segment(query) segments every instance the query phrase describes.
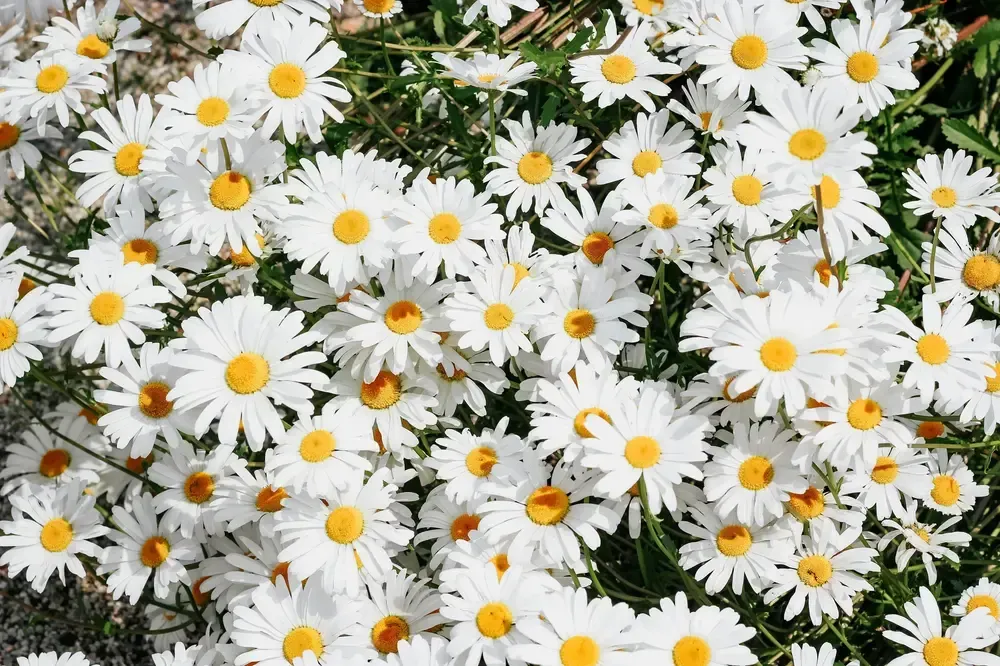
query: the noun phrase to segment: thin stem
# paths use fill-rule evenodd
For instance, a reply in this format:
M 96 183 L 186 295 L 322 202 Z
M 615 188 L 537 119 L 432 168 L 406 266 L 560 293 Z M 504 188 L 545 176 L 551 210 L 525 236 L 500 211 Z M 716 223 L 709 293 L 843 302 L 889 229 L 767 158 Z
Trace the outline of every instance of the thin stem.
M 938 217 L 936 221 L 934 231 L 929 260 L 929 279 L 932 293 L 936 292 L 935 272 L 936 254 L 939 242 L 939 236 L 942 223 L 942 218 Z
M 387 70 L 390 75 L 395 75 L 388 53 L 385 37 L 385 18 L 380 16 L 380 38 L 381 46 Z
M 817 185 L 813 187 L 815 195 L 815 205 L 817 220 L 818 231 L 822 249 L 827 266 L 832 269 L 834 263 L 830 249 L 824 226 L 825 218 L 823 210 L 822 189 L 822 185 Z M 842 290 L 843 286 L 841 283 L 840 287 Z
M 220 138 L 220 142 L 223 154 L 226 171 L 230 171 L 232 167 L 231 155 L 225 138 Z
M 491 155 L 496 155 L 496 123 L 495 100 L 495 93 L 493 89 L 489 89 L 488 95 L 490 130 Z
M 116 101 L 121 99 L 119 84 L 118 64 L 116 59 L 116 61 L 112 63 L 113 87 Z
M 615 52 L 633 30 L 633 26 L 627 26 L 619 35 L 615 42 L 610 47 L 583 51 L 567 56 L 567 60 L 570 60 L 588 56 L 611 55 Z

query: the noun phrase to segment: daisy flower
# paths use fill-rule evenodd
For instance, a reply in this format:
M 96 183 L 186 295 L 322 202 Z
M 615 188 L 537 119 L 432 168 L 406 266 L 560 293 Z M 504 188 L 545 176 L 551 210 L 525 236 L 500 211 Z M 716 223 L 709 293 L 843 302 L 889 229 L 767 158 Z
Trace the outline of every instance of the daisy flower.
M 935 275 L 936 281 L 933 290 L 930 284 L 924 287 L 924 293 L 930 295 L 940 302 L 955 300 L 963 304 L 981 297 L 994 309 L 1000 307 L 1000 235 L 994 235 L 985 250 L 973 249 L 966 233 L 952 234 L 949 228 L 939 235 L 939 242 L 935 254 Z M 926 242 L 921 244 L 923 250 L 921 268 L 926 273 L 930 272 L 931 243 Z
M 437 438 L 425 463 L 434 470 L 438 480 L 445 481 L 444 492 L 452 501 L 461 502 L 478 499 L 484 496 L 490 487 L 515 485 L 522 480 L 525 443 L 519 435 L 507 432 L 509 417 L 503 416 L 495 429 L 484 429 L 480 435 L 473 435 L 470 430 L 447 430 L 442 437 Z
M 751 102 L 732 97 L 721 99 L 714 84 L 702 85 L 690 78 L 682 90 L 687 101 L 687 107 L 677 99 L 670 100 L 667 105 L 668 109 L 684 118 L 704 134 L 709 134 L 714 140 L 725 140 L 731 144 L 735 139 L 735 130 L 746 121 L 746 111 Z
M 353 632 L 359 643 L 373 648 L 381 656 L 398 653 L 398 642 L 422 636 L 429 639 L 433 634 L 428 632 L 441 623 L 441 617 L 438 613 L 441 607 L 441 598 L 433 588 L 428 587 L 428 579 L 417 580 L 416 575 L 407 575 L 390 569 L 384 576 L 366 581 L 368 600 L 363 600 L 357 611 L 359 621 Z
M 700 172 L 699 164 L 704 160 L 702 155 L 687 150 L 694 146 L 693 132 L 680 123 L 669 124 L 670 111 L 663 109 L 651 114 L 638 113 L 634 121 L 627 121 L 620 129 L 605 140 L 602 147 L 612 156 L 597 162 L 597 184 L 620 183 L 615 188 L 638 187 L 647 175 L 660 172 L 672 175 L 694 175 Z
M 485 164 L 499 164 L 483 178 L 489 192 L 508 199 L 505 211 L 507 217 L 513 220 L 518 211 L 526 212 L 534 206 L 534 213 L 540 216 L 551 202 L 565 202 L 566 198 L 561 183 L 578 190 L 586 181 L 585 177 L 575 174 L 571 165 L 585 157 L 584 151 L 590 143 L 589 139 L 577 139 L 577 127 L 553 122 L 537 128 L 532 124 L 528 111 L 524 111 L 520 123 L 513 120 L 502 121 L 510 138 L 496 137 L 497 156 L 486 157 Z
M 830 643 L 823 643 L 818 651 L 813 647 L 807 644 L 805 645 L 794 644 L 791 646 L 793 666 L 834 666 L 836 658 L 836 651 Z M 859 662 L 855 659 L 847 663 L 847 666 L 858 666 Z
M 502 240 L 504 235 L 501 229 L 504 217 L 496 212 L 497 206 L 490 202 L 491 194 L 487 192 L 477 194 L 471 180 L 456 181 L 455 177 L 439 178 L 433 182 L 425 176 L 426 172 L 417 177 L 395 210 L 398 221 L 393 240 L 400 255 L 413 261 L 413 267 L 404 277 L 411 282 L 415 276 L 421 276 L 426 281 L 432 281 L 437 274 L 439 266 L 444 262 L 444 271 L 448 278 L 471 275 L 475 265 L 484 263 L 486 255 L 479 243 L 486 240 Z
M 902 572 L 914 554 L 919 553 L 928 576 L 928 583 L 932 585 L 937 581 L 937 571 L 933 560 L 944 558 L 958 564 L 960 559 L 950 546 L 967 546 L 971 541 L 971 535 L 963 532 L 946 531 L 961 520 L 961 516 L 953 516 L 938 525 L 918 522 L 916 516 L 919 506 L 917 502 L 911 500 L 898 520 L 886 519 L 882 524 L 884 528 L 889 528 L 878 544 L 879 551 L 885 550 L 898 536 L 903 538 L 897 546 L 895 560 L 897 572 Z
M 865 513 L 854 497 L 844 492 L 842 487 L 836 485 L 841 483 L 841 478 L 836 472 L 832 472 L 832 479 L 838 490 L 836 496 L 826 488 L 826 483 L 814 472 L 810 480 L 810 486 L 801 493 L 789 493 L 789 499 L 785 504 L 788 515 L 801 523 L 808 523 L 810 530 L 845 526 L 860 527 L 865 520 Z M 792 530 L 797 527 L 793 523 Z
M 869 509 L 874 506 L 878 520 L 886 519 L 891 515 L 903 516 L 905 512 L 902 499 L 908 500 L 926 497 L 934 487 L 926 463 L 926 456 L 920 452 L 907 448 L 897 448 L 881 447 L 874 461 L 866 463 L 859 458 L 856 462 L 854 468 L 847 476 L 842 487 L 843 492 L 857 495 L 862 505 Z
M 388 666 L 447 666 L 453 662 L 447 651 L 449 641 L 439 636 L 432 634 L 428 639 L 421 635 L 416 636 L 411 640 L 399 641 L 397 653 L 385 655 Z
M 18 657 L 17 662 L 18 666 L 89 666 L 90 663 L 83 652 L 57 654 L 56 652 L 48 652 L 39 654 L 32 653 L 25 657 Z
M 707 20 L 693 39 L 693 44 L 699 47 L 696 58 L 706 68 L 697 81 L 701 85 L 716 84 L 716 93 L 720 99 L 727 99 L 735 94 L 743 101 L 747 100 L 752 87 L 757 94 L 783 89 L 794 82 L 785 70 L 804 70 L 808 61 L 805 47 L 797 40 L 807 32 L 805 28 L 793 27 L 773 9 L 766 6 L 762 9 L 755 3 L 742 3 L 737 0 L 725 0 L 719 7 L 719 11 Z
M 220 610 L 224 608 L 234 609 L 238 607 L 251 605 L 253 592 L 261 586 L 279 585 L 283 584 L 292 589 L 302 586 L 296 578 L 289 579 L 288 562 L 282 562 L 277 558 L 280 547 L 276 537 L 262 537 L 256 540 L 237 534 L 236 539 L 239 545 L 231 544 L 231 549 L 203 561 L 199 569 L 205 576 L 200 587 L 203 593 L 211 595 Z
M 285 430 L 275 405 L 286 405 L 298 413 L 312 413 L 311 386 L 326 381 L 325 374 L 307 367 L 326 360 L 320 351 L 300 351 L 316 339 L 314 335 L 303 332 L 303 313 L 284 309 L 275 311 L 260 297 L 237 296 L 200 309 L 197 317 L 188 318 L 182 325 L 186 348 L 170 358 L 170 364 L 184 372 L 167 396 L 178 411 L 195 410 L 194 435 L 201 438 L 214 420 L 219 419 L 219 439 L 224 444 L 235 444 L 240 424 L 252 450 L 261 450 L 267 431 L 275 438 L 284 435 Z
M 646 175 L 640 185 L 622 186 L 622 197 L 631 207 L 616 213 L 613 219 L 624 224 L 640 227 L 646 229 L 640 254 L 647 257 L 653 249 L 659 254 L 669 254 L 677 247 L 684 247 L 694 240 L 711 237 L 714 226 L 709 219 L 710 211 L 700 203 L 705 194 L 701 190 L 691 193 L 696 180 L 692 178 L 666 176 L 662 171 Z
M 70 110 L 83 115 L 88 113 L 82 101 L 82 92 L 100 93 L 106 91 L 106 82 L 94 73 L 103 71 L 103 65 L 78 56 L 74 53 L 58 52 L 25 61 L 15 61 L 0 81 L 0 103 L 4 103 L 6 121 L 13 124 L 27 117 L 35 120 L 35 127 L 39 136 L 45 136 L 46 124 L 53 111 L 63 127 L 68 127 L 70 120 Z
M 685 592 L 677 592 L 673 599 L 667 597 L 660 600 L 659 607 L 652 607 L 647 614 L 640 614 L 630 634 L 641 646 L 639 654 L 673 666 L 748 666 L 756 662 L 756 658 L 744 643 L 756 635 L 756 630 L 740 623 L 738 614 L 733 609 L 705 606 L 691 611 Z
M 54 297 L 46 305 L 53 314 L 48 323 L 50 327 L 49 340 L 55 344 L 75 337 L 71 353 L 74 358 L 81 358 L 87 363 L 94 363 L 103 349 L 108 367 L 117 368 L 131 353 L 130 344 L 141 345 L 146 341 L 142 328 L 160 329 L 166 322 L 166 315 L 154 306 L 170 301 L 170 294 L 165 287 L 150 284 L 154 266 L 131 263 L 125 265 L 84 271 L 76 277 L 73 285 L 54 283 L 48 287 Z
M 324 496 L 336 489 L 345 489 L 349 480 L 373 469 L 371 464 L 364 456 L 364 452 L 378 452 L 378 446 L 372 437 L 372 429 L 362 420 L 356 419 L 357 406 L 347 405 L 338 406 L 328 401 L 318 416 L 301 418 L 286 432 L 277 438 L 277 444 L 265 464 L 265 470 L 272 475 L 275 483 L 281 486 L 291 486 L 297 493 L 304 489 L 311 496 Z
M 12 521 L 0 521 L 0 548 L 6 549 L 0 559 L 0 566 L 8 566 L 8 575 L 12 578 L 26 570 L 26 577 L 36 592 L 42 592 L 52 574 L 57 572 L 61 583 L 66 584 L 65 569 L 81 578 L 87 576 L 78 554 L 98 558 L 103 548 L 90 541 L 106 534 L 109 530 L 101 524 L 102 518 L 94 508 L 95 498 L 84 494 L 84 482 L 77 480 L 52 491 L 28 495 L 14 494 L 9 497 L 12 507 Z
M 614 47 L 613 52 L 605 55 L 584 55 L 570 60 L 571 84 L 580 84 L 584 104 L 597 99 L 599 108 L 604 108 L 626 97 L 636 102 L 648 112 L 653 113 L 657 108 L 650 95 L 663 96 L 669 95 L 671 89 L 659 79 L 665 75 L 680 73 L 681 69 L 676 64 L 662 61 L 650 52 L 647 40 L 652 31 L 652 26 L 644 22 L 638 25 L 618 44 L 619 35 L 614 17 L 609 13 L 606 27 L 598 48 L 607 49 Z
M 229 51 L 221 56 L 220 63 L 246 75 L 250 99 L 258 105 L 257 114 L 264 117 L 261 131 L 265 137 L 271 137 L 281 124 L 285 141 L 293 144 L 303 127 L 312 144 L 323 141 L 320 127 L 326 117 L 342 123 L 344 116 L 331 102 L 348 103 L 352 97 L 342 83 L 325 74 L 346 56 L 334 40 L 324 42 L 328 34 L 327 28 L 303 14 L 287 20 L 279 18 L 263 22 L 261 32 L 244 35 L 239 52 Z M 305 6 L 306 0 L 295 0 Z M 228 0 L 234 3 L 247 0 Z
M 180 432 L 189 432 L 192 424 L 186 415 L 174 409 L 174 405 L 167 396 L 182 373 L 169 364 L 176 350 L 166 347 L 162 348 L 156 343 L 146 343 L 139 349 L 138 362 L 131 355 L 125 356 L 120 369 L 105 367 L 100 370 L 101 376 L 113 385 L 113 389 L 94 390 L 94 399 L 111 408 L 97 420 L 105 435 L 121 450 L 130 447 L 130 457 L 140 458 L 148 456 L 159 436 L 173 449 L 182 443 Z
M 984 497 L 989 494 L 988 486 L 977 484 L 972 473 L 961 456 L 955 453 L 949 457 L 946 449 L 936 449 L 928 454 L 928 465 L 933 484 L 931 491 L 927 496 L 920 498 L 929 507 L 947 515 L 959 515 L 972 509 L 978 498 Z
M 385 549 L 391 545 L 403 546 L 409 542 L 413 534 L 411 530 L 398 526 L 398 520 L 388 508 L 397 487 L 386 482 L 390 473 L 384 468 L 375 472 L 364 482 L 357 476 L 348 480 L 344 490 L 335 490 L 322 500 L 305 496 L 291 497 L 275 527 L 280 535 L 283 548 L 279 554 L 280 560 L 290 562 L 289 572 L 300 579 L 312 576 L 321 581 L 327 593 L 346 593 L 355 598 L 360 590 L 362 572 L 379 580 L 393 566 Z
M 21 433 L 21 441 L 8 444 L 6 448 L 7 456 L 0 474 L 0 478 L 9 479 L 0 490 L 0 494 L 7 494 L 23 485 L 33 490 L 42 487 L 56 487 L 80 479 L 88 485 L 98 483 L 100 479 L 98 461 L 86 453 L 81 443 L 79 448 L 60 438 L 55 440 L 52 432 L 41 423 L 35 423 Z M 74 430 L 57 427 L 56 432 L 66 434 L 73 442 L 79 438 Z
M 456 85 L 462 84 L 485 90 L 491 90 L 503 93 L 509 92 L 518 96 L 526 96 L 527 92 L 516 87 L 520 84 L 536 78 L 537 65 L 533 62 L 520 62 L 521 57 L 518 51 L 503 58 L 496 54 L 488 54 L 477 50 L 468 61 L 442 52 L 434 52 L 431 57 L 444 68 L 441 76 L 455 80 Z
M 487 265 L 499 264 L 505 266 L 513 266 L 515 270 L 515 286 L 526 277 L 532 278 L 537 284 L 547 287 L 551 284 L 553 275 L 557 270 L 556 263 L 560 260 L 543 248 L 536 248 L 536 238 L 527 222 L 520 225 L 511 224 L 507 231 L 506 240 L 487 240 L 485 244 L 487 256 Z
M 369 18 L 384 19 L 389 19 L 403 11 L 403 6 L 401 0 L 354 0 L 355 7 L 358 7 L 363 15 Z
M 685 569 L 696 568 L 695 579 L 704 582 L 708 594 L 717 594 L 731 584 L 733 592 L 739 596 L 747 583 L 758 595 L 777 575 L 776 563 L 784 560 L 793 549 L 792 533 L 773 523 L 765 527 L 758 527 L 738 522 L 733 515 L 720 517 L 708 505 L 698 504 L 691 508 L 690 517 L 697 522 L 680 521 L 679 528 L 696 539 L 681 546 L 679 563 Z
M 237 462 L 229 467 L 236 475 L 219 477 L 208 509 L 216 525 L 231 533 L 237 532 L 242 526 L 250 524 L 257 526 L 262 536 L 267 537 L 273 536 L 275 522 L 289 496 L 288 490 L 274 481 L 273 475 L 260 470 L 255 471 L 252 475 L 241 463 Z M 265 456 L 265 466 L 272 454 L 268 452 Z
M 204 7 L 214 0 L 194 0 L 194 6 L 196 10 L 203 8 L 195 18 L 195 25 L 211 39 L 215 40 L 233 35 L 245 25 L 244 37 L 265 34 L 272 29 L 277 18 L 290 22 L 301 17 L 309 18 L 322 23 L 329 20 L 328 10 L 331 5 L 327 0 L 290 0 L 279 2 L 268 0 L 222 0 L 209 7 Z M 339 10 L 343 0 L 334 0 L 334 8 Z
M 814 286 L 817 280 L 824 287 L 829 287 L 831 283 L 839 289 L 839 263 L 844 262 L 844 284 L 852 289 L 869 295 L 868 299 L 877 300 L 893 289 L 894 283 L 887 278 L 884 270 L 865 264 L 865 260 L 888 249 L 886 245 L 873 238 L 848 242 L 845 254 L 828 244 L 833 265 L 826 259 L 818 229 L 807 229 L 783 244 L 771 266 L 779 283 L 796 282 L 815 291 L 822 291 Z
M 105 548 L 100 557 L 100 565 L 97 570 L 98 575 L 111 574 L 107 579 L 108 589 L 115 600 L 126 594 L 133 605 L 137 602 L 148 580 L 152 575 L 155 596 L 160 599 L 167 598 L 170 585 L 175 582 L 191 583 L 185 565 L 200 555 L 196 543 L 158 525 L 153 506 L 153 497 L 147 492 L 133 502 L 131 512 L 119 506 L 112 507 L 112 516 L 119 529 L 110 531 L 106 536 L 118 545 Z
M 30 361 L 38 362 L 43 360 L 39 345 L 44 346 L 48 335 L 48 318 L 43 313 L 52 295 L 47 289 L 34 289 L 20 297 L 18 284 L 14 281 L 0 282 L 0 390 L 13 385 L 30 370 Z
M 21 179 L 25 178 L 25 166 L 36 169 L 42 160 L 42 154 L 33 142 L 39 140 L 44 133 L 46 138 L 52 138 L 58 141 L 63 138 L 61 133 L 58 129 L 46 127 L 42 133 L 22 119 L 18 121 L 0 121 L 0 171 L 6 176 L 8 168 L 12 169 L 17 178 Z
M 855 171 L 847 171 L 834 175 L 824 174 L 818 187 L 822 201 L 825 230 L 832 251 L 839 255 L 850 254 L 854 239 L 864 242 L 871 238 L 872 232 L 877 236 L 885 237 L 891 233 L 890 227 L 879 211 L 881 201 L 877 193 L 868 188 L 863 178 Z M 816 200 L 815 187 L 812 191 L 812 199 Z
M 892 666 L 941 666 L 952 663 L 963 665 L 978 664 L 993 666 L 1000 661 L 995 655 L 979 650 L 996 642 L 998 636 L 988 633 L 994 621 L 988 610 L 980 609 L 962 618 L 958 623 L 943 631 L 938 601 L 926 587 L 921 587 L 917 598 L 905 603 L 903 607 L 906 617 L 894 614 L 885 615 L 887 621 L 900 627 L 905 631 L 889 630 L 884 632 L 884 637 L 912 651 L 888 662 Z
M 40 23 L 44 24 L 48 22 L 51 12 L 59 7 L 59 3 L 54 0 L 14 0 L 0 8 L 0 22 L 7 24 L 15 21 L 19 22 L 23 20 L 29 25 Z M 55 659 L 55 653 L 46 653 L 52 655 Z
M 153 499 L 153 507 L 161 516 L 161 528 L 170 531 L 178 529 L 184 538 L 201 537 L 206 533 L 210 536 L 220 531 L 210 506 L 217 484 L 232 473 L 232 467 L 245 464 L 234 454 L 232 445 L 221 445 L 207 453 L 201 450 L 196 453 L 189 442 L 182 440 L 177 446 L 171 447 L 168 458 L 164 458 L 154 463 L 148 470 L 149 480 L 165 488 Z
M 904 207 L 912 210 L 918 216 L 930 214 L 935 218 L 942 218 L 953 235 L 959 236 L 981 216 L 993 221 L 1000 221 L 1000 216 L 992 209 L 1000 204 L 1000 194 L 997 177 L 987 166 L 970 174 L 974 157 L 963 150 L 954 151 L 947 149 L 942 157 L 930 153 L 916 162 L 917 171 L 908 168 L 904 175 L 908 185 L 907 193 L 916 200 L 903 203 Z
M 116 63 L 118 51 L 149 52 L 152 42 L 147 39 L 139 39 L 132 37 L 141 27 L 141 21 L 133 16 L 119 22 L 115 19 L 120 5 L 120 0 L 107 0 L 100 12 L 96 11 L 93 0 L 87 0 L 85 4 L 77 10 L 77 20 L 76 24 L 66 18 L 59 16 L 52 16 L 50 25 L 43 30 L 42 34 L 35 37 L 34 41 L 46 44 L 44 52 L 53 53 L 62 51 L 74 53 L 79 56 L 105 64 Z
M 512 17 L 511 7 L 517 7 L 524 11 L 531 12 L 538 8 L 538 2 L 534 0 L 476 0 L 469 7 L 463 16 L 463 23 L 467 26 L 472 24 L 482 11 L 486 10 L 489 21 L 501 27 L 505 27 Z
M 467 356 L 454 346 L 452 337 L 442 343 L 443 360 L 433 369 L 428 364 L 420 362 L 424 369 L 419 369 L 418 373 L 425 374 L 433 382 L 438 403 L 434 408 L 434 412 L 441 416 L 450 417 L 454 415 L 459 405 L 465 404 L 476 413 L 480 415 L 486 415 L 486 395 L 482 388 L 498 395 L 511 386 L 504 370 L 493 364 L 488 351 L 484 351 Z
M 462 502 L 457 502 L 449 499 L 442 486 L 438 486 L 429 493 L 420 509 L 419 520 L 416 526 L 416 535 L 413 541 L 414 546 L 431 540 L 429 566 L 431 570 L 437 569 L 450 555 L 459 543 L 468 541 L 471 533 L 479 529 L 482 518 L 480 511 L 484 500 L 478 499 Z
M 949 614 L 953 617 L 965 617 L 980 608 L 986 608 L 994 622 L 993 632 L 999 627 L 996 623 L 1000 622 L 1000 584 L 992 582 L 984 576 L 976 584 L 965 589 L 955 605 L 950 609 Z

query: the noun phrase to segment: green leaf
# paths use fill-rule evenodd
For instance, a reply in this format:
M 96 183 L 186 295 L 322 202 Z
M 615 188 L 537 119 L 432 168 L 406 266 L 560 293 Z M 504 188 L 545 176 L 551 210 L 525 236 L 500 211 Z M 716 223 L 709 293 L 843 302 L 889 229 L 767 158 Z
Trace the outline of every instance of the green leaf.
M 951 142 L 960 148 L 968 150 L 993 161 L 1000 161 L 1000 151 L 984 136 L 977 130 L 964 121 L 957 119 L 950 119 L 943 122 L 942 128 L 944 136 Z
M 577 32 L 570 41 L 563 45 L 562 50 L 564 53 L 571 54 L 579 52 L 588 41 L 593 33 L 593 28 L 589 27 L 586 27 Z
M 606 11 L 602 16 L 601 20 L 595 28 L 592 40 L 591 40 L 589 48 L 592 49 L 596 49 L 600 44 L 601 39 L 604 37 L 610 16 L 611 16 L 610 11 Z
M 445 21 L 443 12 L 435 10 L 433 18 L 433 25 L 434 31 L 437 36 L 442 42 L 446 42 L 445 27 Z
M 933 116 L 945 116 L 949 113 L 948 109 L 938 105 L 929 103 L 922 105 L 918 108 L 926 114 Z
M 547 98 L 543 106 L 539 123 L 540 126 L 547 126 L 555 117 L 560 105 L 560 99 L 558 94 L 550 94 Z
M 1000 19 L 992 19 L 975 34 L 971 44 L 975 47 L 980 47 L 995 41 L 1000 40 Z
M 536 63 L 541 70 L 547 74 L 562 66 L 566 61 L 566 54 L 559 50 L 549 50 L 543 51 L 536 46 L 527 42 L 522 44 L 519 48 L 521 55 L 527 60 Z

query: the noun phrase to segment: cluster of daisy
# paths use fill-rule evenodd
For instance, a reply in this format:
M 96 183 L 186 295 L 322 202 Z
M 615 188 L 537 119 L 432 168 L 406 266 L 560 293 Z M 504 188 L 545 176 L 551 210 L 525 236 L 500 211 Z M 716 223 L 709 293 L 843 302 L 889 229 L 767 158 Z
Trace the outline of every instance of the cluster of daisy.
M 891 230 L 863 176 L 877 150 L 858 126 L 889 109 L 896 91 L 918 87 L 909 64 L 922 39 L 899 0 L 803 0 L 622 0 L 623 29 L 609 12 L 590 46 L 567 60 L 569 83 L 587 105 L 628 110 L 630 116 L 608 137 L 587 123 L 537 122 L 519 100 L 541 72 L 518 54 L 444 52 L 405 63 L 423 109 L 440 118 L 468 86 L 470 139 L 492 144 L 481 184 L 448 149 L 416 156 L 422 167 L 369 152 L 312 149 L 358 96 L 332 72 L 345 57 L 327 24 L 340 3 L 323 0 L 195 0 L 198 27 L 212 40 L 239 34 L 238 43 L 153 97 L 115 94 L 118 55 L 151 48 L 112 0 L 99 11 L 87 0 L 74 22 L 56 17 L 35 39 L 45 46 L 27 60 L 0 48 L 0 175 L 22 179 L 43 161 L 45 142 L 74 130 L 91 147 L 73 153 L 65 167 L 84 176 L 74 196 L 99 218 L 87 243 L 64 262 L 11 247 L 14 225 L 0 226 L 0 386 L 23 400 L 18 382 L 47 380 L 69 398 L 8 446 L 0 478 L 14 514 L 0 525 L 0 562 L 42 591 L 54 575 L 99 576 L 113 597 L 145 606 L 159 666 L 311 666 L 315 664 L 615 666 L 635 658 L 684 666 L 752 665 L 755 620 L 726 605 L 723 593 L 751 594 L 817 626 L 851 615 L 878 572 L 891 579 L 919 554 L 929 586 L 971 537 L 955 527 L 989 490 L 941 438 L 995 429 L 1000 411 L 1000 330 L 974 313 L 1000 306 L 1000 237 L 979 234 L 979 220 L 1000 221 L 998 178 L 962 151 L 926 156 L 905 174 L 908 210 L 935 230 L 913 272 L 927 284 L 917 312 L 902 312 L 885 297 L 898 286 L 874 261 Z M 884 634 L 911 651 L 893 664 L 1000 664 L 985 648 L 1000 639 L 1000 586 L 983 578 L 950 611 L 960 621 L 943 633 L 938 603 L 926 588 L 887 621 L 905 629 Z M 601 582 L 616 576 L 596 555 L 603 543 L 639 547 L 640 537 L 655 545 L 685 589 L 641 612 L 609 598 Z M 476 0 L 463 20 L 504 26 L 533 0 Z M 835 649 L 791 645 L 794 666 L 833 666 Z M 57 358 L 80 370 L 88 389 L 51 380 L 44 368 Z M 29 666 L 88 666 L 81 653 L 24 658 Z M 402 9 L 399 1 L 355 0 L 383 24 Z M 666 294 L 678 286 L 698 295 L 688 312 L 668 312 Z M 651 339 L 652 321 L 661 319 L 677 355 Z M 688 73 L 681 101 L 663 79 Z M 29 0 L 24 20 L 49 9 Z M 591 179 L 580 172 L 597 155 Z

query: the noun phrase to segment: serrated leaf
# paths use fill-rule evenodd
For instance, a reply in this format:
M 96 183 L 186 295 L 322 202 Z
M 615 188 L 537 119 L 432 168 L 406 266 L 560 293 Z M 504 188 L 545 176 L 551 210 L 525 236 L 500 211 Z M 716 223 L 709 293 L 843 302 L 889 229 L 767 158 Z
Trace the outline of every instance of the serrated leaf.
M 960 148 L 971 151 L 985 158 L 995 161 L 1000 161 L 1000 150 L 976 129 L 971 126 L 966 122 L 958 119 L 950 119 L 943 122 L 942 128 L 945 138 Z

